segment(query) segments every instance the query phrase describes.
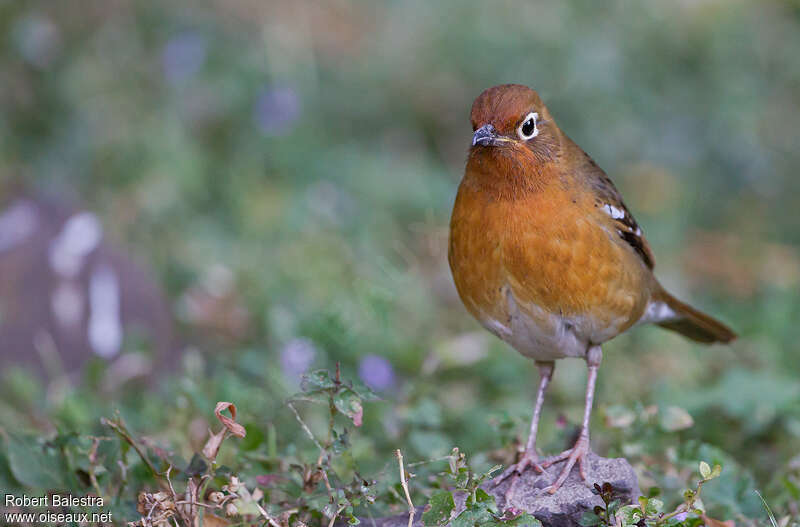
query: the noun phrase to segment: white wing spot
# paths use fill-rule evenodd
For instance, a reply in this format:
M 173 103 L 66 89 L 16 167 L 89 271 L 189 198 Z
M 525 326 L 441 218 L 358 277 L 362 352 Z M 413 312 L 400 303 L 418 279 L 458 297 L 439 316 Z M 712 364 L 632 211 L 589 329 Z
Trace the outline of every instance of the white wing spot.
M 609 204 L 605 204 L 603 208 L 608 215 L 615 219 L 621 219 L 625 217 L 625 211 Z
M 640 320 L 640 322 L 660 322 L 670 320 L 677 318 L 677 314 L 670 306 L 663 302 L 650 302 L 648 305 L 643 315 Z

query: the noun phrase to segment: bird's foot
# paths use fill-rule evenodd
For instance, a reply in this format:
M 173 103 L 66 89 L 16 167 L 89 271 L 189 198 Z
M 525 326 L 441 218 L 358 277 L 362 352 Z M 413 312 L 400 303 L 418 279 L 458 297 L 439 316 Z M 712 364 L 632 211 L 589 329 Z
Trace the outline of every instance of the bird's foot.
M 586 458 L 590 451 L 589 437 L 581 436 L 575 444 L 572 449 L 567 450 L 555 456 L 542 461 L 539 466 L 543 469 L 563 461 L 567 462 L 556 481 L 545 490 L 553 495 L 562 485 L 569 475 L 574 465 L 578 463 L 581 478 L 585 481 L 587 480 L 586 463 Z
M 496 487 L 500 485 L 505 480 L 515 475 L 518 477 L 526 470 L 531 467 L 540 473 L 544 472 L 543 467 L 538 462 L 538 455 L 535 453 L 529 453 L 526 451 L 518 462 L 510 466 L 499 476 L 494 479 L 493 486 Z
M 526 451 L 518 462 L 509 467 L 499 476 L 494 480 L 493 485 L 495 488 L 510 477 L 511 481 L 505 493 L 505 506 L 508 507 L 515 492 L 516 484 L 522 473 L 529 468 L 532 468 L 539 473 L 544 473 L 544 469 L 538 462 L 538 455 L 533 451 L 530 452 Z

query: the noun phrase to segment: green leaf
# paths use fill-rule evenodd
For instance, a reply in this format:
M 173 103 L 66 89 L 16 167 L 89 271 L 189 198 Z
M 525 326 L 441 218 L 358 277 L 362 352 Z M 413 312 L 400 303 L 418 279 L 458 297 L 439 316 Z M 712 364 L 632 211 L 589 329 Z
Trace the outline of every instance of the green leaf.
M 492 525 L 497 523 L 489 511 L 483 508 L 473 508 L 464 509 L 451 523 L 451 527 L 471 527 Z
M 583 527 L 592 527 L 600 525 L 602 521 L 602 519 L 592 511 L 585 511 L 579 521 L 579 525 Z
M 525 512 L 511 519 L 502 521 L 500 524 L 505 526 L 522 527 L 541 527 L 541 522 L 529 513 Z
M 637 505 L 627 505 L 620 508 L 615 514 L 615 518 L 619 519 L 624 527 L 635 525 L 642 519 L 642 511 Z
M 52 449 L 45 449 L 35 439 L 9 435 L 7 439 L 7 451 L 9 467 L 15 479 L 26 486 L 42 490 L 52 490 L 65 488 L 63 476 L 58 469 L 64 465 Z
M 353 379 L 346 382 L 346 385 L 351 389 L 364 401 L 377 401 L 382 399 L 374 391 L 361 381 L 357 379 Z
M 433 494 L 428 502 L 430 507 L 422 516 L 422 521 L 426 527 L 437 526 L 446 524 L 449 519 L 455 507 L 454 499 L 451 492 L 447 491 L 440 491 Z
M 342 413 L 351 419 L 356 427 L 361 426 L 363 418 L 363 408 L 360 397 L 353 391 L 348 388 L 341 388 L 334 396 L 333 401 L 336 408 Z
M 496 507 L 495 500 L 494 496 L 488 494 L 484 489 L 478 488 L 475 492 L 475 504 L 486 508 L 490 510 L 496 511 Z
M 349 434 L 348 430 L 349 429 L 345 428 L 340 434 L 336 430 L 332 430 L 332 437 L 333 441 L 331 446 L 335 454 L 340 454 L 346 451 L 350 447 Z
M 336 387 L 336 383 L 330 377 L 328 370 L 315 370 L 303 375 L 301 381 L 301 389 L 305 392 L 309 392 L 322 389 L 323 390 L 328 389 L 332 389 Z
M 652 516 L 660 512 L 664 506 L 662 501 L 656 498 L 649 498 L 646 505 L 645 510 L 645 514 L 648 516 Z
M 4 448 L 0 448 L 0 488 L 11 490 L 18 486 L 11 472 L 5 450 Z
M 185 474 L 190 477 L 204 474 L 206 472 L 208 465 L 200 454 L 195 453 L 192 458 L 185 470 Z
M 478 481 L 481 482 L 486 479 L 491 479 L 491 477 L 502 469 L 502 465 L 497 464 L 493 466 L 488 470 L 482 474 L 478 477 Z
M 607 506 L 606 510 L 609 517 L 614 515 L 616 511 L 620 508 L 621 504 L 622 503 L 620 499 L 615 499 L 610 502 Z
M 501 521 L 495 517 L 497 510 L 495 502 L 495 498 L 487 493 L 483 489 L 477 488 L 474 494 L 474 501 L 469 497 L 466 502 L 466 509 L 459 514 L 451 523 L 451 527 L 471 527 L 480 526 L 487 527 L 495 525 L 502 525 Z
M 253 423 L 249 423 L 244 425 L 246 432 L 246 436 L 240 440 L 240 448 L 245 451 L 252 451 L 265 444 L 265 437 L 261 428 Z
M 701 461 L 699 465 L 699 471 L 701 475 L 704 479 L 708 479 L 711 475 L 711 469 L 709 465 L 705 461 Z
M 295 394 L 289 400 L 290 402 L 297 401 L 303 401 L 307 402 L 328 404 L 330 399 L 330 392 L 323 389 L 306 391 Z

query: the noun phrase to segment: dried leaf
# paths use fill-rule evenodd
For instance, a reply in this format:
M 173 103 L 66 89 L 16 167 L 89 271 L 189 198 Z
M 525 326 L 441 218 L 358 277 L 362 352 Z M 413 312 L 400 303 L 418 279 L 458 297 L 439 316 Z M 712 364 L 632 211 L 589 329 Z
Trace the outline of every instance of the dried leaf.
M 209 430 L 210 436 L 202 450 L 203 455 L 213 462 L 216 458 L 220 447 L 226 435 L 227 429 L 222 429 L 219 433 L 215 434 Z
M 228 520 L 215 515 L 208 512 L 206 512 L 203 517 L 203 527 L 226 527 L 232 523 Z
M 215 414 L 219 421 L 234 435 L 241 438 L 244 438 L 246 434 L 245 428 L 240 424 L 235 421 L 236 417 L 236 407 L 233 403 L 227 402 L 218 402 L 215 409 Z M 230 412 L 231 416 L 230 418 L 220 413 L 226 409 Z

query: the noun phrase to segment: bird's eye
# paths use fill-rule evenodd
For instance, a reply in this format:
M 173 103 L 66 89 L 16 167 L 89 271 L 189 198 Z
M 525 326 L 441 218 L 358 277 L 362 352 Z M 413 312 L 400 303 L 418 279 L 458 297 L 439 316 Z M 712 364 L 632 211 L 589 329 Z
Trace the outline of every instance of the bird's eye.
M 528 140 L 538 135 L 539 131 L 536 125 L 539 116 L 537 112 L 532 112 L 527 115 L 518 128 L 518 134 L 521 139 Z

